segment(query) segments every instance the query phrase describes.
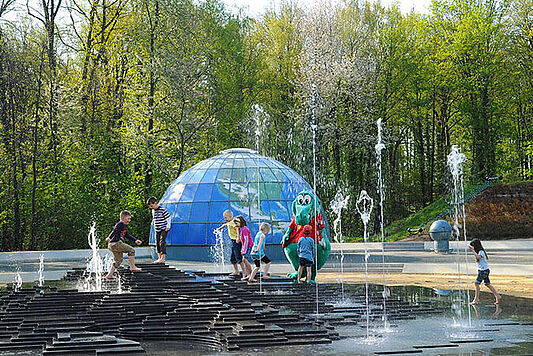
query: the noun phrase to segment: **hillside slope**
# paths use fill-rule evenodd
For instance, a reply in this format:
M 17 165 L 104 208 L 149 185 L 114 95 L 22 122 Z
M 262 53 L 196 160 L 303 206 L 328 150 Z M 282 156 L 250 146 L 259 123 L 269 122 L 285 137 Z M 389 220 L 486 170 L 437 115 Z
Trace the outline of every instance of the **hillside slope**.
M 499 184 L 489 188 L 473 199 L 466 206 L 466 221 L 467 235 L 469 239 L 478 238 L 485 240 L 497 240 L 522 238 L 533 238 L 533 182 L 526 182 L 510 185 Z

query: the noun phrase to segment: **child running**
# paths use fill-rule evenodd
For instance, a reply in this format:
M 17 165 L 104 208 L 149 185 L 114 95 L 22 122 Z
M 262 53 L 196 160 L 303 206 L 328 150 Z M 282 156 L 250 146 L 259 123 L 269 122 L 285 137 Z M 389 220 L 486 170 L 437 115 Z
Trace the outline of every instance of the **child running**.
M 265 254 L 264 248 L 265 244 L 265 236 L 269 233 L 271 229 L 269 223 L 263 222 L 260 226 L 260 231 L 256 234 L 253 245 L 251 253 L 255 266 L 248 280 L 249 283 L 253 283 L 258 282 L 254 278 L 259 271 L 261 262 L 264 262 L 265 266 L 263 274 L 263 278 L 269 278 L 268 273 L 271 263 L 271 261 Z
M 235 224 L 239 229 L 239 235 L 242 245 L 241 250 L 242 260 L 241 267 L 243 272 L 243 276 L 241 280 L 247 281 L 252 271 L 250 262 L 248 260 L 253 243 L 251 236 L 251 232 L 247 226 L 247 222 L 241 214 L 234 219 Z
M 171 227 L 171 217 L 169 213 L 164 208 L 159 205 L 159 203 L 155 197 L 151 197 L 147 200 L 147 204 L 152 210 L 153 221 L 152 223 L 154 227 L 155 233 L 156 247 L 158 258 L 154 263 L 165 263 L 166 259 L 166 238 L 169 231 Z
M 123 254 L 127 252 L 131 271 L 140 271 L 142 270 L 135 265 L 135 249 L 124 242 L 124 238 L 126 237 L 130 240 L 138 245 L 141 245 L 142 241 L 135 238 L 127 232 L 127 226 L 131 220 L 131 213 L 125 210 L 120 213 L 120 220 L 106 239 L 108 243 L 108 249 L 114 254 L 114 261 L 105 279 L 114 279 L 114 272 L 119 267 L 123 260 Z
M 231 210 L 227 210 L 223 212 L 223 217 L 226 222 L 215 230 L 219 231 L 226 227 L 227 227 L 229 236 L 231 240 L 232 244 L 232 249 L 231 256 L 230 260 L 234 268 L 234 272 L 229 275 L 232 276 L 240 276 L 237 265 L 242 263 L 242 256 L 241 251 L 242 245 L 240 239 L 238 228 L 235 223 L 233 218 L 233 214 Z
M 473 239 L 469 245 L 469 249 L 474 253 L 477 263 L 478 274 L 475 283 L 475 295 L 473 301 L 469 304 L 474 305 L 479 303 L 480 287 L 480 283 L 484 282 L 486 287 L 491 291 L 495 298 L 494 304 L 497 305 L 501 302 L 501 296 L 491 284 L 489 277 L 490 272 L 488 264 L 488 256 L 479 239 Z
M 314 255 L 315 249 L 314 242 L 311 236 L 311 225 L 305 225 L 303 229 L 303 236 L 299 239 L 297 248 L 299 260 L 298 277 L 298 283 L 301 283 L 301 279 L 304 268 L 306 268 L 306 282 L 309 283 L 310 282 L 312 266 L 314 259 Z

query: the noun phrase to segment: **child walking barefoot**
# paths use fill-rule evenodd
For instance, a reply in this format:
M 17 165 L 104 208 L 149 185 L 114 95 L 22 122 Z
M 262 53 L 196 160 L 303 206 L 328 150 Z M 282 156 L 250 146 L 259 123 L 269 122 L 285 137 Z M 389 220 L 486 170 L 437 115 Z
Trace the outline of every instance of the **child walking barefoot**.
M 269 233 L 271 229 L 269 223 L 263 222 L 260 227 L 260 231 L 256 234 L 253 245 L 251 255 L 253 259 L 255 266 L 249 278 L 249 283 L 258 282 L 254 278 L 260 269 L 261 262 L 265 263 L 263 278 L 268 278 L 268 272 L 271 264 L 271 260 L 265 255 L 264 247 L 265 243 L 265 235 Z
M 475 283 L 475 295 L 473 300 L 470 304 L 474 305 L 479 303 L 480 285 L 483 281 L 487 288 L 491 291 L 495 298 L 494 304 L 498 305 L 500 303 L 501 297 L 494 287 L 491 285 L 489 277 L 490 272 L 487 260 L 488 260 L 488 256 L 479 239 L 475 239 L 470 242 L 469 249 L 474 253 L 477 263 L 478 274 Z
M 239 228 L 239 235 L 241 243 L 241 252 L 242 258 L 241 267 L 243 272 L 243 276 L 241 280 L 247 281 L 252 271 L 251 265 L 248 260 L 250 252 L 252 248 L 253 242 L 249 228 L 247 227 L 247 223 L 243 216 L 239 214 L 234 220 L 235 225 Z

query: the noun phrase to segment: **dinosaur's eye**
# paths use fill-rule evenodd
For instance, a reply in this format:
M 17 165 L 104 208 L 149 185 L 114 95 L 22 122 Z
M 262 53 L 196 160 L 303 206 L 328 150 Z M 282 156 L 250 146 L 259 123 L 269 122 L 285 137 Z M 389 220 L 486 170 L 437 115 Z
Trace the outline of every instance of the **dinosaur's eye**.
M 304 197 L 302 196 L 298 196 L 298 202 L 300 205 L 304 205 Z
M 311 196 L 309 195 L 305 195 L 303 201 L 304 201 L 303 204 L 306 205 L 310 204 L 311 202 Z

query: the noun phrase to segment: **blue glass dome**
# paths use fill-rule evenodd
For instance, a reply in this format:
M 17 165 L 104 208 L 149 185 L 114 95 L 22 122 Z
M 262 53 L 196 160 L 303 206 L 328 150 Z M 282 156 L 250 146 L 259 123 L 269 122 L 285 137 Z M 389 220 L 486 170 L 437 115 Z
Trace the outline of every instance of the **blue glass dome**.
M 235 216 L 242 215 L 247 221 L 253 237 L 258 232 L 259 222 L 268 222 L 272 228 L 271 233 L 267 236 L 266 243 L 271 244 L 280 242 L 292 218 L 291 205 L 298 193 L 303 190 L 312 190 L 311 186 L 294 170 L 274 159 L 263 156 L 250 149 L 236 148 L 226 150 L 211 158 L 204 160 L 182 173 L 169 187 L 160 200 L 160 204 L 169 212 L 172 218 L 172 227 L 167 237 L 167 245 L 212 245 L 216 243 L 213 230 L 224 223 L 223 212 L 229 208 Z M 153 227 L 149 243 L 154 244 Z

